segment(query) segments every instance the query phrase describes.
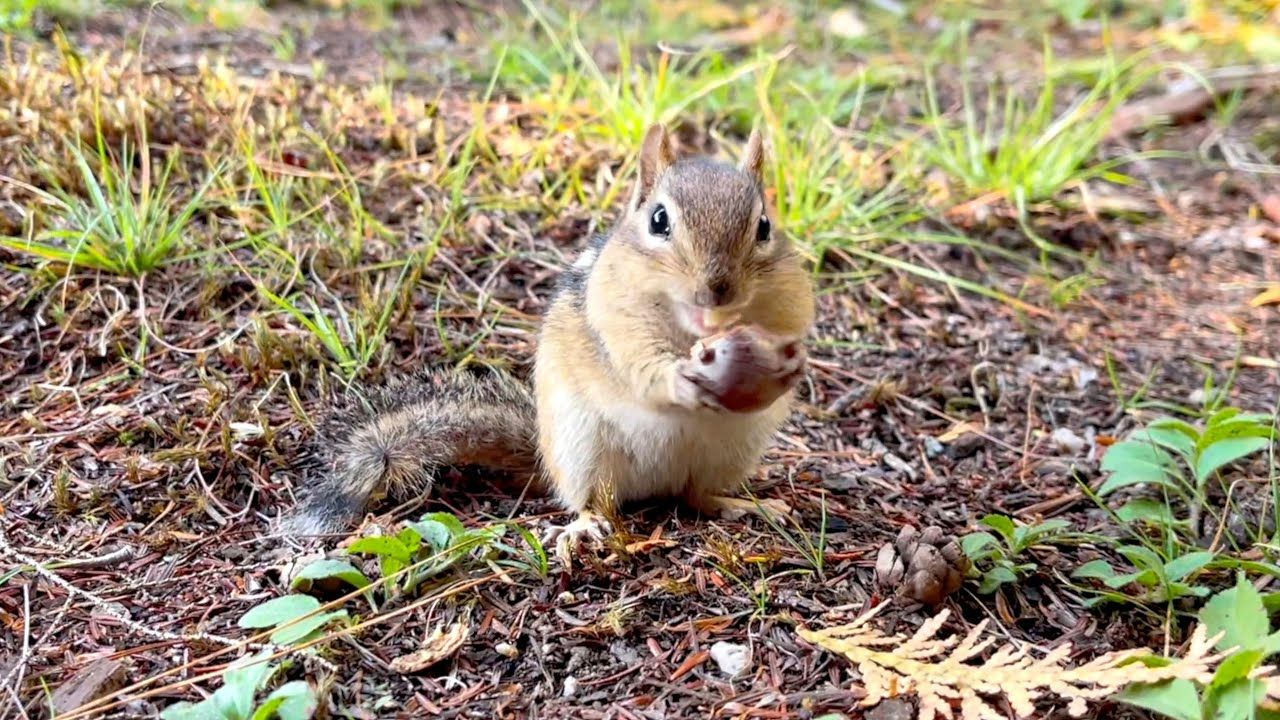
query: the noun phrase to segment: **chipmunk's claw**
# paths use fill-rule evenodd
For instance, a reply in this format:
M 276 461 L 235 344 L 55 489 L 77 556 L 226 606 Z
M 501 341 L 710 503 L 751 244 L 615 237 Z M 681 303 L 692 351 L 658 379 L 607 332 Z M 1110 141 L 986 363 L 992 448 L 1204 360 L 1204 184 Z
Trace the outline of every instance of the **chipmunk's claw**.
M 568 567 L 571 563 L 572 558 L 580 549 L 585 539 L 599 544 L 613 531 L 611 523 L 603 516 L 584 510 L 572 521 L 565 525 L 552 527 L 545 536 L 543 544 L 554 544 L 556 555 L 562 565 Z

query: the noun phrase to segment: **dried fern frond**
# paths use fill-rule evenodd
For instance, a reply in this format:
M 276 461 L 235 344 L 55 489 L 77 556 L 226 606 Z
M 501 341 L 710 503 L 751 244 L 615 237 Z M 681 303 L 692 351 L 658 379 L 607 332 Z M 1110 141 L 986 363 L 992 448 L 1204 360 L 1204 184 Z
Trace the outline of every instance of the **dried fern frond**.
M 1211 652 L 1219 637 L 1209 638 L 1204 626 L 1196 626 L 1184 656 L 1162 666 L 1150 667 L 1137 660 L 1151 653 L 1143 648 L 1110 653 L 1078 667 L 1066 667 L 1072 647 L 1066 643 L 1036 658 L 1027 646 L 1001 645 L 984 660 L 979 657 L 995 643 L 997 638 L 983 637 L 988 621 L 984 620 L 963 636 L 936 637 L 950 613 L 946 609 L 924 623 L 910 638 L 900 634 L 886 635 L 869 624 L 884 605 L 877 606 L 847 625 L 820 630 L 798 629 L 798 636 L 829 651 L 844 655 L 856 665 L 866 689 L 863 706 L 873 706 L 890 697 L 915 694 L 919 701 L 919 719 L 954 718 L 954 707 L 958 704 L 962 720 L 1003 720 L 1004 716 L 996 711 L 984 697 L 1004 695 L 1019 719 L 1034 715 L 1036 700 L 1050 695 L 1066 700 L 1069 713 L 1075 718 L 1085 714 L 1088 701 L 1108 697 L 1133 683 L 1154 683 L 1177 678 L 1207 684 L 1213 677 L 1213 666 L 1228 654 Z

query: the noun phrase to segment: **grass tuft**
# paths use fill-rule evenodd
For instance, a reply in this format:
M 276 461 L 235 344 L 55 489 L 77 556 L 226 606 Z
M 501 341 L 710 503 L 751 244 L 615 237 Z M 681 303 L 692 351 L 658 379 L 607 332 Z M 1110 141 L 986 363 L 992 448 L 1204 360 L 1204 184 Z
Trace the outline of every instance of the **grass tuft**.
M 1093 85 L 1084 94 L 1072 100 L 1064 111 L 1056 110 L 1062 100 L 1051 51 L 1046 44 L 1042 88 L 1029 106 L 1018 90 L 989 82 L 984 110 L 979 114 L 967 71 L 961 73 L 961 120 L 950 119 L 939 107 L 933 69 L 926 68 L 924 134 L 913 131 L 909 159 L 915 164 L 942 169 L 970 199 L 992 194 L 1024 210 L 1028 204 L 1052 199 L 1066 187 L 1097 178 L 1129 183 L 1129 179 L 1113 170 L 1131 159 L 1125 157 L 1094 163 L 1097 152 L 1109 129 L 1112 112 L 1144 82 L 1146 73 L 1136 73 L 1133 68 L 1142 56 L 1137 55 L 1121 63 L 1108 62 Z
M 175 151 L 169 154 L 158 176 L 153 175 L 151 154 L 144 152 L 135 158 L 136 151 L 123 139 L 118 157 L 110 153 L 100 133 L 93 156 L 86 153 L 81 145 L 67 143 L 85 193 L 81 194 L 57 184 L 50 192 L 23 183 L 23 187 L 54 208 L 59 227 L 44 230 L 29 238 L 0 237 L 4 247 L 68 266 L 68 273 L 77 266 L 137 278 L 183 256 L 191 220 L 205 206 L 208 187 L 221 171 L 215 170 L 183 203 L 180 188 L 169 181 L 179 158 Z M 136 161 L 139 166 L 135 187 L 132 169 Z

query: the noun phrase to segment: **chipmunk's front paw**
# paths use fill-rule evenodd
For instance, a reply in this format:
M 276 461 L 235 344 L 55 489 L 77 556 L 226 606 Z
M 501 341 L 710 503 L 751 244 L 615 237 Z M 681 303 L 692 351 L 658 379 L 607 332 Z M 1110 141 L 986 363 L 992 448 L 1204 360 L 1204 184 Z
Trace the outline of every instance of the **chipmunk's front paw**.
M 677 362 L 673 393 L 676 403 L 683 407 L 693 409 L 708 409 L 720 411 L 727 411 L 720 397 L 715 391 L 714 378 L 708 377 L 705 367 L 695 359 L 689 358 Z
M 677 365 L 676 399 L 687 407 L 708 407 L 735 412 L 751 412 L 768 406 L 795 386 L 803 374 L 807 355 L 802 342 L 781 340 L 754 326 L 744 326 L 694 344 L 689 357 Z
M 584 510 L 572 521 L 566 525 L 552 527 L 543 540 L 544 544 L 555 544 L 557 559 L 566 567 L 570 566 L 573 555 L 577 553 L 586 539 L 600 544 L 613 530 L 611 523 L 603 516 Z

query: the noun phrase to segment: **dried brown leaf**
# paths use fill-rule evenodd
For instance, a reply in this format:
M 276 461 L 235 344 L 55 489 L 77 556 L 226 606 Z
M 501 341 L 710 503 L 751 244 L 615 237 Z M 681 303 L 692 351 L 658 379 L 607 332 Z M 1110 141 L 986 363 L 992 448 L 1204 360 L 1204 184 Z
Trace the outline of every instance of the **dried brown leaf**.
M 1262 292 L 1250 300 L 1251 307 L 1259 307 L 1270 304 L 1280 304 L 1280 285 L 1275 285 Z
M 446 630 L 436 629 L 425 641 L 420 649 L 412 653 L 392 659 L 390 667 L 397 672 L 407 674 L 421 671 L 456 653 L 465 643 L 470 633 L 469 626 L 462 623 L 455 623 Z

